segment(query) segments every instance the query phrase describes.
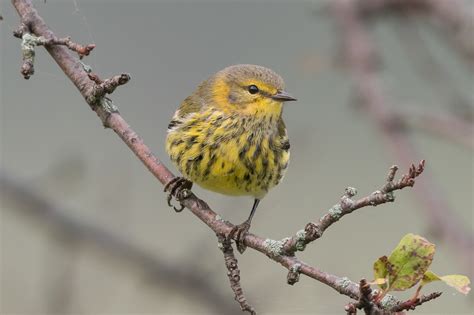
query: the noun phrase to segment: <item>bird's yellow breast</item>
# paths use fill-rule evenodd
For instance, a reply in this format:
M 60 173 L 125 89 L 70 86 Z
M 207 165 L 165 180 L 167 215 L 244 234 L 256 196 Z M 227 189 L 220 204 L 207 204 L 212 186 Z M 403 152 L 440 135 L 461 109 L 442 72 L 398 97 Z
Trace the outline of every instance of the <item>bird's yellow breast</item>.
M 173 162 L 182 174 L 188 179 L 207 189 L 229 195 L 251 195 L 257 198 L 263 197 L 269 189 L 278 184 L 283 176 L 289 162 L 289 143 L 286 135 L 286 131 L 282 132 L 281 127 L 276 120 L 248 115 L 236 114 L 229 114 L 212 109 L 199 113 L 194 113 L 183 119 L 180 123 L 169 130 L 166 143 L 166 149 Z

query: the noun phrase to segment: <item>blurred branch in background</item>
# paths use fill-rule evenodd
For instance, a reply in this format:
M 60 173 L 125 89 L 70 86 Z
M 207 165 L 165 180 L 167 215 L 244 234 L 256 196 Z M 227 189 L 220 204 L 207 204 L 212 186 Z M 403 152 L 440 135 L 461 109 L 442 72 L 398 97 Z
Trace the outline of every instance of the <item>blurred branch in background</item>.
M 235 307 L 228 297 L 211 284 L 208 277 L 203 277 L 199 271 L 188 268 L 182 268 L 178 265 L 161 260 L 158 256 L 147 252 L 121 236 L 94 225 L 84 220 L 70 215 L 77 212 L 61 207 L 37 193 L 34 188 L 29 187 L 28 184 L 0 170 L 0 192 L 2 202 L 13 202 L 16 207 L 6 207 L 17 210 L 21 210 L 48 224 L 52 224 L 61 235 L 60 239 L 69 251 L 77 251 L 79 246 L 69 246 L 84 242 L 98 246 L 102 250 L 119 257 L 119 259 L 125 259 L 133 263 L 137 271 L 146 275 L 147 283 L 164 285 L 168 290 L 174 290 L 179 294 L 185 294 L 190 297 L 194 297 L 211 308 L 215 310 L 216 314 L 229 314 Z
M 465 0 L 362 0 L 355 1 L 356 10 L 366 17 L 372 15 L 380 15 L 381 13 L 398 14 L 401 12 L 410 12 L 428 16 L 438 26 L 442 32 L 442 37 L 446 40 L 453 41 L 453 47 L 456 47 L 465 58 L 468 64 L 474 68 L 474 42 L 471 37 L 474 32 L 474 7 L 471 2 L 470 7 Z
M 400 163 L 405 164 L 421 155 L 402 128 L 405 118 L 416 119 L 417 127 L 436 131 L 472 147 L 472 141 L 469 141 L 469 132 L 472 137 L 472 125 L 463 122 L 458 119 L 438 119 L 430 115 L 422 115 L 400 114 L 388 99 L 383 90 L 379 70 L 382 57 L 377 51 L 367 26 L 367 13 L 379 12 L 402 8 L 406 11 L 408 7 L 414 10 L 427 9 L 437 17 L 444 20 L 451 25 L 468 25 L 468 19 L 459 1 L 438 1 L 418 0 L 414 1 L 396 0 L 377 1 L 369 0 L 336 0 L 331 2 L 331 8 L 340 31 L 346 63 L 352 75 L 357 99 L 362 105 L 363 109 L 376 125 L 387 146 Z M 438 232 L 438 236 L 452 247 L 464 263 L 468 272 L 472 274 L 472 263 L 474 259 L 474 240 L 472 235 L 462 224 L 434 179 L 428 175 L 420 183 L 415 194 L 424 211 L 426 220 L 431 229 Z M 457 18 L 462 19 L 454 24 Z M 435 129 L 432 124 L 438 124 Z M 460 31 L 456 28 L 452 30 Z
M 451 115 L 436 115 L 431 113 L 403 110 L 405 111 L 399 111 L 394 114 L 403 126 L 400 128 L 407 128 L 413 130 L 420 130 L 432 135 L 439 136 L 449 141 L 453 142 L 470 149 L 474 149 L 474 126 L 473 124 L 461 119 L 457 116 Z
M 425 86 L 433 93 L 437 95 L 441 102 L 445 103 L 445 110 L 450 112 L 451 115 L 456 116 L 451 119 L 453 123 L 455 118 L 460 120 L 459 124 L 463 122 L 472 124 L 474 121 L 474 110 L 471 104 L 474 100 L 469 92 L 459 86 L 452 76 L 447 66 L 435 56 L 428 43 L 425 35 L 422 31 L 426 19 L 422 20 L 420 16 L 410 10 L 399 10 L 397 27 L 395 29 L 400 39 L 399 42 L 400 46 L 404 49 L 407 55 L 406 61 L 412 65 L 413 72 L 417 75 L 424 81 L 430 83 Z

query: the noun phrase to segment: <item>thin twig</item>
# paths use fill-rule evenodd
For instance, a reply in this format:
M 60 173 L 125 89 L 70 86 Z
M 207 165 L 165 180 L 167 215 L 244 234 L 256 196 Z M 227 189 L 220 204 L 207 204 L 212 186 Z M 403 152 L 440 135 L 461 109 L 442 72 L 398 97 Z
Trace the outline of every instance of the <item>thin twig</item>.
M 112 94 L 116 88 L 127 83 L 130 79 L 130 75 L 125 73 L 118 75 L 112 77 L 105 80 L 100 79 L 97 74 L 92 73 L 88 73 L 88 76 L 96 85 L 93 93 L 95 97 L 102 97 L 108 94 Z
M 437 298 L 442 295 L 442 292 L 434 292 L 428 295 L 424 295 L 418 298 L 399 303 L 390 309 L 390 312 L 396 313 L 399 312 L 406 310 L 413 310 L 418 306 Z
M 393 181 L 399 166 L 392 166 L 387 177 L 387 181 L 382 188 L 365 197 L 359 199 L 355 201 L 351 199 L 357 192 L 355 188 L 350 187 L 346 188 L 346 192 L 341 198 L 340 202 L 329 209 L 328 213 L 321 217 L 317 223 L 309 222 L 303 230 L 299 232 L 285 243 L 283 251 L 289 255 L 293 254 L 298 250 L 302 251 L 308 243 L 312 242 L 321 237 L 326 229 L 344 216 L 358 209 L 369 206 L 375 206 L 394 201 L 394 191 L 413 186 L 415 182 L 415 178 L 419 176 L 423 171 L 425 162 L 423 159 L 418 166 L 412 165 L 407 173 L 402 176 L 398 181 Z
M 365 279 L 361 279 L 359 283 L 360 296 L 358 301 L 349 303 L 345 306 L 345 310 L 348 315 L 353 315 L 357 314 L 357 309 L 363 309 L 366 314 L 377 314 L 381 312 L 378 308 L 373 302 L 372 290 L 369 283 Z
M 77 53 L 81 60 L 84 56 L 88 56 L 90 53 L 96 46 L 95 44 L 81 45 L 72 41 L 70 37 L 61 38 L 51 37 L 48 38 L 39 36 L 35 44 L 38 46 L 45 46 L 62 45 Z M 28 22 L 22 22 L 17 30 L 14 31 L 13 35 L 18 38 L 22 38 L 24 35 L 32 33 L 29 29 Z
M 359 284 L 360 292 L 360 297 L 358 303 L 357 308 L 362 309 L 364 310 L 366 314 L 373 314 L 374 308 L 377 308 L 376 307 L 373 302 L 372 290 L 369 283 L 364 279 L 361 279 Z
M 21 47 L 23 63 L 21 67 L 21 73 L 25 79 L 29 79 L 34 73 L 35 45 L 37 47 L 38 37 L 32 36 L 29 31 L 27 26 L 25 23 L 21 23 L 17 30 L 14 31 L 13 35 L 22 39 Z
M 218 234 L 218 240 L 220 248 L 224 255 L 225 264 L 228 271 L 227 273 L 230 283 L 230 285 L 235 295 L 235 299 L 239 304 L 242 311 L 247 312 L 253 315 L 256 314 L 255 310 L 247 301 L 244 295 L 243 290 L 240 283 L 240 271 L 238 267 L 238 261 L 235 256 L 233 250 L 232 245 L 230 240 L 224 236 Z
M 35 46 L 47 46 L 62 45 L 67 47 L 71 50 L 77 52 L 81 60 L 85 56 L 89 55 L 91 51 L 96 47 L 93 43 L 85 46 L 73 42 L 70 37 L 62 38 L 57 38 L 54 36 L 47 37 L 41 36 L 36 36 L 32 34 L 29 26 L 31 22 L 28 20 L 23 20 L 19 27 L 13 33 L 14 36 L 22 39 L 22 46 L 23 63 L 21 68 L 21 72 L 25 79 L 29 79 L 34 73 L 34 68 Z

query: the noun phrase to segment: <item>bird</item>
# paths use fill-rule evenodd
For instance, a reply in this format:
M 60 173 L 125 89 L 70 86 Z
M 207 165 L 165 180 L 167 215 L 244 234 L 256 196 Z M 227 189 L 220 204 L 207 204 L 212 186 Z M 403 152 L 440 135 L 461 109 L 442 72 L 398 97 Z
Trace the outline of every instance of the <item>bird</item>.
M 248 219 L 241 224 L 235 226 L 228 236 L 236 241 L 238 250 L 242 253 L 246 247 L 243 241 L 250 228 L 252 219 L 260 202 L 269 190 L 280 183 L 288 167 L 290 155 L 290 144 L 285 124 L 282 117 L 283 103 L 298 100 L 284 90 L 285 85 L 283 79 L 271 69 L 259 65 L 239 64 L 226 67 L 202 82 L 191 95 L 184 100 L 174 114 L 168 126 L 166 141 L 166 150 L 172 162 L 182 175 L 169 182 L 165 187 L 165 191 L 170 191 L 167 202 L 170 206 L 171 195 L 178 196 L 177 190 L 191 189 L 194 182 L 205 189 L 226 195 L 241 196 L 251 196 L 254 200 Z

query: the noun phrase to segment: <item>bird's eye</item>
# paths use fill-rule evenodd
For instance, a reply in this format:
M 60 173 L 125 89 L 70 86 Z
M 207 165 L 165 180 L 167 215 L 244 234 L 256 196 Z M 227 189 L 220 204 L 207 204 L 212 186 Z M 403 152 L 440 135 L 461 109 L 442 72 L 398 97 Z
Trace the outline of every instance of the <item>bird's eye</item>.
M 250 94 L 255 94 L 259 92 L 259 88 L 255 85 L 250 85 L 249 87 L 248 85 L 248 90 Z

